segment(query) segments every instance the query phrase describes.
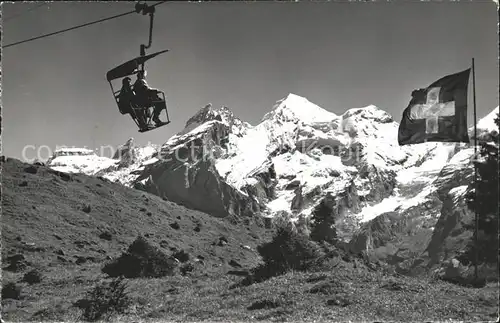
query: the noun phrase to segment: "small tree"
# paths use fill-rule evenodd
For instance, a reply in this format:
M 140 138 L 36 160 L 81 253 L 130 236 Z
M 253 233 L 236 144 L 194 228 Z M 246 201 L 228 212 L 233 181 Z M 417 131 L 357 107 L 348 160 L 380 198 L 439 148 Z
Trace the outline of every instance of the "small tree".
M 42 274 L 37 269 L 33 269 L 25 274 L 23 277 L 23 281 L 28 283 L 29 284 L 35 284 L 41 282 L 43 277 L 42 278 Z
M 127 278 L 150 277 L 161 277 L 173 275 L 176 267 L 176 263 L 175 260 L 165 254 L 159 249 L 153 246 L 143 237 L 139 236 L 129 247 L 127 251 L 118 258 L 107 264 L 102 268 L 102 272 L 112 277 L 116 277 L 123 276 Z
M 264 267 L 259 269 L 262 272 L 267 272 L 266 276 L 272 276 L 279 275 L 291 270 L 306 270 L 319 258 L 323 255 L 321 249 L 313 241 L 309 240 L 306 236 L 299 233 L 295 230 L 293 224 L 289 223 L 288 225 L 282 225 L 278 227 L 272 241 L 263 244 L 257 247 L 257 250 L 262 257 L 264 262 Z
M 103 282 L 96 286 L 90 291 L 87 293 L 87 297 L 75 303 L 76 306 L 83 309 L 82 318 L 86 321 L 97 321 L 104 317 L 107 321 L 113 314 L 119 313 L 123 313 L 131 303 L 131 300 L 126 290 L 128 286 L 122 276 L 110 282 Z
M 479 263 L 497 263 L 498 257 L 498 226 L 499 206 L 498 202 L 499 190 L 498 186 L 499 182 L 498 169 L 499 165 L 498 154 L 498 142 L 493 144 L 487 143 L 482 144 L 480 153 L 484 160 L 474 161 L 477 168 L 478 176 L 475 190 L 471 190 L 467 198 L 468 206 L 472 211 L 477 212 L 478 220 L 478 242 L 478 257 Z M 475 253 L 474 240 L 468 246 L 466 251 L 461 258 L 462 261 L 468 262 L 475 258 Z M 475 223 L 464 226 L 468 229 L 475 230 Z M 496 125 L 499 126 L 499 119 L 498 114 L 495 120 Z
M 21 298 L 21 294 L 22 288 L 14 283 L 15 282 L 9 282 L 2 286 L 2 291 L 1 291 L 3 300 L 4 299 L 19 299 Z
M 323 242 L 334 243 L 337 237 L 335 226 L 335 220 L 332 213 L 332 209 L 328 206 L 324 200 L 315 208 L 313 213 L 312 220 L 313 222 L 310 236 L 312 240 L 319 242 Z

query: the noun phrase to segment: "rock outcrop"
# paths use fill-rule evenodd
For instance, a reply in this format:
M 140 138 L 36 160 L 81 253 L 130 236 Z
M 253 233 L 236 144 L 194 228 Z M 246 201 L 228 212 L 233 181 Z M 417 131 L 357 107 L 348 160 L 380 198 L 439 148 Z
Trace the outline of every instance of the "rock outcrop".
M 126 167 L 131 165 L 137 162 L 138 156 L 137 150 L 135 146 L 134 140 L 135 139 L 131 138 L 123 145 L 118 147 L 115 153 L 112 158 L 118 160 L 119 160 L 119 166 L 122 167 Z
M 234 217 L 249 216 L 259 212 L 260 208 L 258 200 L 226 183 L 215 167 L 215 160 L 223 154 L 226 143 L 225 141 L 231 129 L 221 121 L 211 120 L 189 132 L 174 137 L 162 146 L 156 162 L 146 166 L 135 182 L 144 184 L 144 189 L 161 196 L 169 200 L 195 210 L 199 210 L 218 217 L 236 216 Z

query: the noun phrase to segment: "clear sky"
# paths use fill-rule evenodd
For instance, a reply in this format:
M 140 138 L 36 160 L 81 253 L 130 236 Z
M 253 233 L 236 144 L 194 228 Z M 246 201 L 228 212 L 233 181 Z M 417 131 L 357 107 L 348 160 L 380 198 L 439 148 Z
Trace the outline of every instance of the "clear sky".
M 108 70 L 125 61 L 139 55 L 139 45 L 148 41 L 149 17 L 135 14 L 38 40 L 3 49 L 2 66 L 3 155 L 22 158 L 23 147 L 29 146 L 54 148 L 61 145 L 94 148 L 110 145 L 117 146 L 132 137 L 141 145 L 149 142 L 161 144 L 184 127 L 186 120 L 209 102 L 216 107 L 226 105 L 243 120 L 256 125 L 276 101 L 291 93 L 303 96 L 327 110 L 340 114 L 349 109 L 373 104 L 389 112 L 399 122 L 402 111 L 408 105 L 413 89 L 424 87 L 441 77 L 471 67 L 471 57 L 475 58 L 478 117 L 483 117 L 498 105 L 498 57 L 497 10 L 494 1 L 422 2 L 417 1 L 365 2 L 214 2 L 192 3 L 170 2 L 156 7 L 152 51 L 167 49 L 171 51 L 150 61 L 147 67 L 149 85 L 166 91 L 172 124 L 141 135 L 130 117 L 121 115 L 113 100 L 105 75 Z M 4 45 L 132 10 L 135 3 L 80 2 L 49 3 L 33 10 L 39 3 L 25 3 L 2 4 L 2 41 Z M 47 158 L 48 151 L 41 150 L 41 157 Z M 26 157 L 34 158 L 33 148 Z M 472 108 L 468 119 L 472 122 Z

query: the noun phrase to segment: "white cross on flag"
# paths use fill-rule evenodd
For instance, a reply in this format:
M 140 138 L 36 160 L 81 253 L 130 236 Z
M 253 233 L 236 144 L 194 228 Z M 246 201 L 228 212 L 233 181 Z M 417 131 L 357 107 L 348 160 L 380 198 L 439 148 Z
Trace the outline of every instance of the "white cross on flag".
M 408 107 L 404 110 L 402 120 L 399 128 L 398 139 L 400 145 L 415 144 L 431 141 L 450 142 L 469 142 L 467 130 L 467 93 L 470 68 L 465 71 L 443 77 L 426 88 L 413 91 L 412 95 L 413 97 Z

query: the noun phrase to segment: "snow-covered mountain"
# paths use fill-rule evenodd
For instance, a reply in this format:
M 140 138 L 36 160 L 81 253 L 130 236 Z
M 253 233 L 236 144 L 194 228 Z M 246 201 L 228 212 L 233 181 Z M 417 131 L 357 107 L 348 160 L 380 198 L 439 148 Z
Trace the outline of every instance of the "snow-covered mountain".
M 226 107 L 216 109 L 208 104 L 187 121 L 184 129 L 159 146 L 136 147 L 132 138 L 118 148 L 113 158 L 98 157 L 93 151 L 82 149 L 60 149 L 47 164 L 51 167 L 62 172 L 80 172 L 104 178 L 156 194 L 173 202 L 220 217 L 243 217 L 257 214 L 267 217 L 285 216 L 293 221 L 300 219 L 307 222 L 316 206 L 322 202 L 329 206 L 339 238 L 347 243 L 354 252 L 366 252 L 394 264 L 403 272 L 413 265 L 408 263 L 417 251 L 421 253 L 425 251 L 433 262 L 442 261 L 442 243 L 457 217 L 471 217 L 463 201 L 473 173 L 473 127 L 469 128 L 470 143 L 440 143 L 432 142 L 415 145 L 399 146 L 397 139 L 399 125 L 388 113 L 373 105 L 348 110 L 341 115 L 334 114 L 297 95 L 291 94 L 281 100 L 254 126 L 239 119 Z M 479 121 L 477 127 L 479 141 L 485 142 L 498 141 L 498 130 L 493 121 L 498 113 L 498 107 Z M 443 231 L 443 224 L 449 229 Z
M 83 148 L 66 147 L 57 149 L 51 158 L 47 161 L 47 165 L 55 170 L 68 173 L 82 173 L 93 176 L 102 176 L 112 181 L 121 183 L 128 186 L 136 177 L 135 173 L 140 170 L 143 165 L 153 161 L 160 147 L 159 145 L 150 145 L 143 147 L 136 147 L 134 143 L 134 139 L 130 138 L 126 143 L 117 148 L 112 158 L 98 156 L 95 151 L 89 149 Z
M 373 105 L 347 110 L 342 116 L 332 113 L 297 95 L 291 94 L 280 100 L 255 127 L 239 119 L 226 107 L 215 109 L 210 103 L 188 120 L 184 129 L 160 146 L 135 147 L 132 138 L 119 148 L 113 158 L 99 157 L 89 150 L 69 149 L 58 151 L 49 162 L 50 166 L 60 171 L 77 172 L 101 176 L 120 183 L 149 191 L 177 203 L 221 217 L 232 216 L 238 217 L 257 213 L 269 217 L 286 214 L 293 219 L 310 216 L 313 209 L 323 200 L 328 200 L 342 237 L 348 240 L 360 225 L 388 212 L 407 213 L 433 205 L 437 208 L 431 212 L 422 212 L 422 217 L 435 219 L 427 221 L 431 228 L 439 215 L 440 205 L 437 201 L 440 192 L 454 172 L 469 169 L 473 150 L 468 144 L 450 143 L 426 143 L 417 145 L 399 146 L 397 140 L 398 124 L 388 113 Z M 493 120 L 498 108 L 478 122 L 478 137 L 490 139 L 495 130 Z
M 490 141 L 497 141 L 499 133 L 498 132 L 498 128 L 494 121 L 496 117 L 499 112 L 499 107 L 495 108 L 488 115 L 478 121 L 477 126 L 477 136 L 479 141 L 489 142 Z M 474 128 L 473 126 L 468 129 L 469 135 L 472 141 L 474 138 Z
M 109 169 L 115 166 L 120 161 L 99 156 L 92 150 L 84 148 L 58 148 L 47 162 L 50 167 L 58 171 L 73 173 L 83 173 L 89 175 L 94 175 L 100 171 Z

